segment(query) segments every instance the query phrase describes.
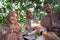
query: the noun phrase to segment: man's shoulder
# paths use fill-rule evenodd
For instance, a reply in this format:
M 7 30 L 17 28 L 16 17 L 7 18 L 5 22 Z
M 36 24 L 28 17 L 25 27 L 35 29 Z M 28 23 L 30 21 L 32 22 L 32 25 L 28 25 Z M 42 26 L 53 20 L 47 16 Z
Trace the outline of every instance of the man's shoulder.
M 60 15 L 60 12 L 54 12 L 53 15 Z
M 55 18 L 57 18 L 57 20 L 60 20 L 60 12 L 55 12 L 54 15 Z

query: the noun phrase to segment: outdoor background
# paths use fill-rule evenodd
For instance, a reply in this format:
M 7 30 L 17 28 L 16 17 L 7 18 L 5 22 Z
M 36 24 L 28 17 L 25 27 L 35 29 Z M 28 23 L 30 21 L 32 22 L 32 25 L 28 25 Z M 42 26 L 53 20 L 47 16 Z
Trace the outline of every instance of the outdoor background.
M 6 17 L 9 12 L 9 11 L 16 10 L 18 11 L 19 15 L 18 23 L 22 24 L 21 25 L 21 29 L 23 33 L 25 32 L 24 27 L 24 22 L 26 18 L 26 10 L 30 8 L 31 9 L 32 9 L 37 17 L 38 17 L 39 21 L 41 21 L 41 18 L 46 15 L 46 14 L 43 9 L 45 8 L 43 8 L 44 6 L 43 7 L 44 2 L 48 2 L 52 4 L 52 9 L 55 13 L 56 12 L 60 11 L 60 0 L 0 0 L 0 26 L 2 23 L 3 25 L 6 19 Z

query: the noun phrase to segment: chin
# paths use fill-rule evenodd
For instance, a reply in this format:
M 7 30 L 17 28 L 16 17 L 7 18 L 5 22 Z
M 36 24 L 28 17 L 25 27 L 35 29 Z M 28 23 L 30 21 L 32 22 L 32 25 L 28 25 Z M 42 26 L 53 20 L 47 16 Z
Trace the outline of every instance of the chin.
M 51 11 L 45 11 L 49 14 Z
M 51 10 L 46 10 L 46 12 L 51 12 Z
M 50 12 L 46 12 L 49 14 L 50 14 Z

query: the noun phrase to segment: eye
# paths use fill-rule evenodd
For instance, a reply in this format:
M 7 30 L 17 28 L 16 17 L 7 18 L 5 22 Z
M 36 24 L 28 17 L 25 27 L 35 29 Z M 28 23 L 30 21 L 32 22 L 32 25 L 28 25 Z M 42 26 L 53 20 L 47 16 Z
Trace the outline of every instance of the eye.
M 12 15 L 10 16 L 14 17 L 16 16 Z
M 17 19 L 18 18 L 17 14 L 13 14 L 15 15 L 13 15 L 11 16 Z

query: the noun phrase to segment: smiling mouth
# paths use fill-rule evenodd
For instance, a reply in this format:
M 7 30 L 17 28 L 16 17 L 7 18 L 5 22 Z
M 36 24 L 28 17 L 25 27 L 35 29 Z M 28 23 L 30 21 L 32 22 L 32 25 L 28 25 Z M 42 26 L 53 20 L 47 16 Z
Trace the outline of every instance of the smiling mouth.
M 50 12 L 50 10 L 46 10 L 46 12 Z

